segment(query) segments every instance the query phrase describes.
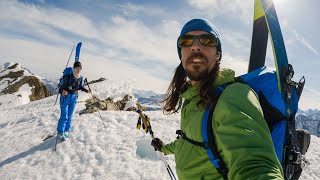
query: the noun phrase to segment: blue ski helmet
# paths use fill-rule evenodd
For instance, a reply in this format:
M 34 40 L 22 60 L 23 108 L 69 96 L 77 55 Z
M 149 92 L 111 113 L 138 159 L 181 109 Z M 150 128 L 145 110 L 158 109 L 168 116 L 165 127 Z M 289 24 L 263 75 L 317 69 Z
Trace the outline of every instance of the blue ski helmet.
M 203 31 L 213 35 L 218 39 L 217 51 L 220 52 L 220 59 L 221 61 L 222 53 L 221 44 L 221 40 L 220 35 L 217 29 L 212 23 L 207 20 L 203 19 L 193 19 L 189 21 L 183 26 L 183 27 L 178 38 L 182 36 L 191 31 Z M 181 49 L 178 45 L 178 39 L 177 41 L 177 49 L 179 57 L 180 61 L 181 59 Z

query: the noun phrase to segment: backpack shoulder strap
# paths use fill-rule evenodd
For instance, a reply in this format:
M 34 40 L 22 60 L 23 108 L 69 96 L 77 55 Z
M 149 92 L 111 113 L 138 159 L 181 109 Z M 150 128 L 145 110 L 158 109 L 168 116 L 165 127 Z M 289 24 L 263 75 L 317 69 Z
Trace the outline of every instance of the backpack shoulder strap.
M 68 87 L 72 82 L 73 78 L 73 74 L 71 73 L 65 76 L 68 78 L 68 85 L 67 83 Z
M 218 151 L 218 149 L 215 142 L 213 130 L 212 123 L 213 112 L 215 107 L 211 102 L 207 107 L 204 113 L 202 121 L 202 131 L 203 143 L 204 141 L 206 151 L 209 158 L 213 165 L 217 170 L 223 177 L 224 179 L 228 179 L 227 174 L 228 176 L 228 169 L 224 162 L 223 161 Z M 223 91 L 228 85 L 232 84 L 234 83 L 229 83 L 217 87 L 214 93 L 218 99 Z M 236 80 L 235 78 L 235 82 L 238 82 L 237 78 Z
M 213 130 L 212 125 L 212 116 L 214 108 L 212 104 L 209 104 L 206 109 L 202 120 L 202 135 L 204 143 L 206 148 L 205 147 L 208 156 L 210 160 L 219 173 L 222 175 L 225 180 L 227 180 L 228 169 L 222 159 L 218 151 L 214 138 Z

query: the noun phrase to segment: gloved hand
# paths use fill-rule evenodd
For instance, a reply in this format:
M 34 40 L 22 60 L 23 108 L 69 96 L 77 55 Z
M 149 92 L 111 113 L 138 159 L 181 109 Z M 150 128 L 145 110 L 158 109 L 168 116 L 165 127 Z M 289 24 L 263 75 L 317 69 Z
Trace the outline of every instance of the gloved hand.
M 151 145 L 155 148 L 155 151 L 158 151 L 156 150 L 161 151 L 161 149 L 164 144 L 161 139 L 157 138 L 156 138 L 151 141 Z
M 67 91 L 63 90 L 62 91 L 62 96 L 65 96 L 69 93 Z

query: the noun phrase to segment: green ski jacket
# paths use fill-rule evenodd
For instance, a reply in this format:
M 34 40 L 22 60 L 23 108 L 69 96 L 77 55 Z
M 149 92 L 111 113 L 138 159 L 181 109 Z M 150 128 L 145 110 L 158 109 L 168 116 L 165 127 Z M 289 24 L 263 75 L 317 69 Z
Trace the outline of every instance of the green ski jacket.
M 258 180 L 283 179 L 283 175 L 282 168 L 276 156 L 273 146 L 269 129 L 264 119 L 262 110 L 255 92 L 247 85 L 240 83 L 233 83 L 226 88 L 220 96 L 214 110 L 212 123 L 215 139 L 219 153 L 229 170 L 228 179 L 233 180 Z M 161 151 L 166 154 L 174 154 L 175 158 L 177 174 L 180 180 L 222 180 L 223 178 L 217 171 L 210 161 L 205 149 L 190 143 L 182 138 L 180 138 L 172 142 L 163 146 Z M 203 143 L 201 130 L 202 126 L 202 119 L 205 109 L 196 106 L 200 98 L 198 94 L 198 90 L 196 86 L 190 86 L 182 95 L 184 102 L 181 111 L 181 129 L 188 138 Z M 219 73 L 214 85 L 216 86 L 231 82 L 234 82 L 235 71 L 228 69 L 222 69 Z

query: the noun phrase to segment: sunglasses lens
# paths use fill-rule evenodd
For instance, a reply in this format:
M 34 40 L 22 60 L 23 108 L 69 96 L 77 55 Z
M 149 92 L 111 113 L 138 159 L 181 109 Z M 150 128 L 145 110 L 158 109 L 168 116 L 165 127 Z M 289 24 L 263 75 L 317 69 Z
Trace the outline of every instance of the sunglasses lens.
M 183 35 L 185 36 L 181 36 L 178 40 L 178 46 L 181 47 L 188 47 L 192 45 L 193 43 L 193 36 L 191 35 Z
M 217 46 L 218 42 L 217 43 L 217 38 L 215 36 L 211 35 L 210 35 L 204 34 L 206 35 L 200 35 L 199 39 L 201 44 L 201 45 L 206 46 L 214 47 Z

